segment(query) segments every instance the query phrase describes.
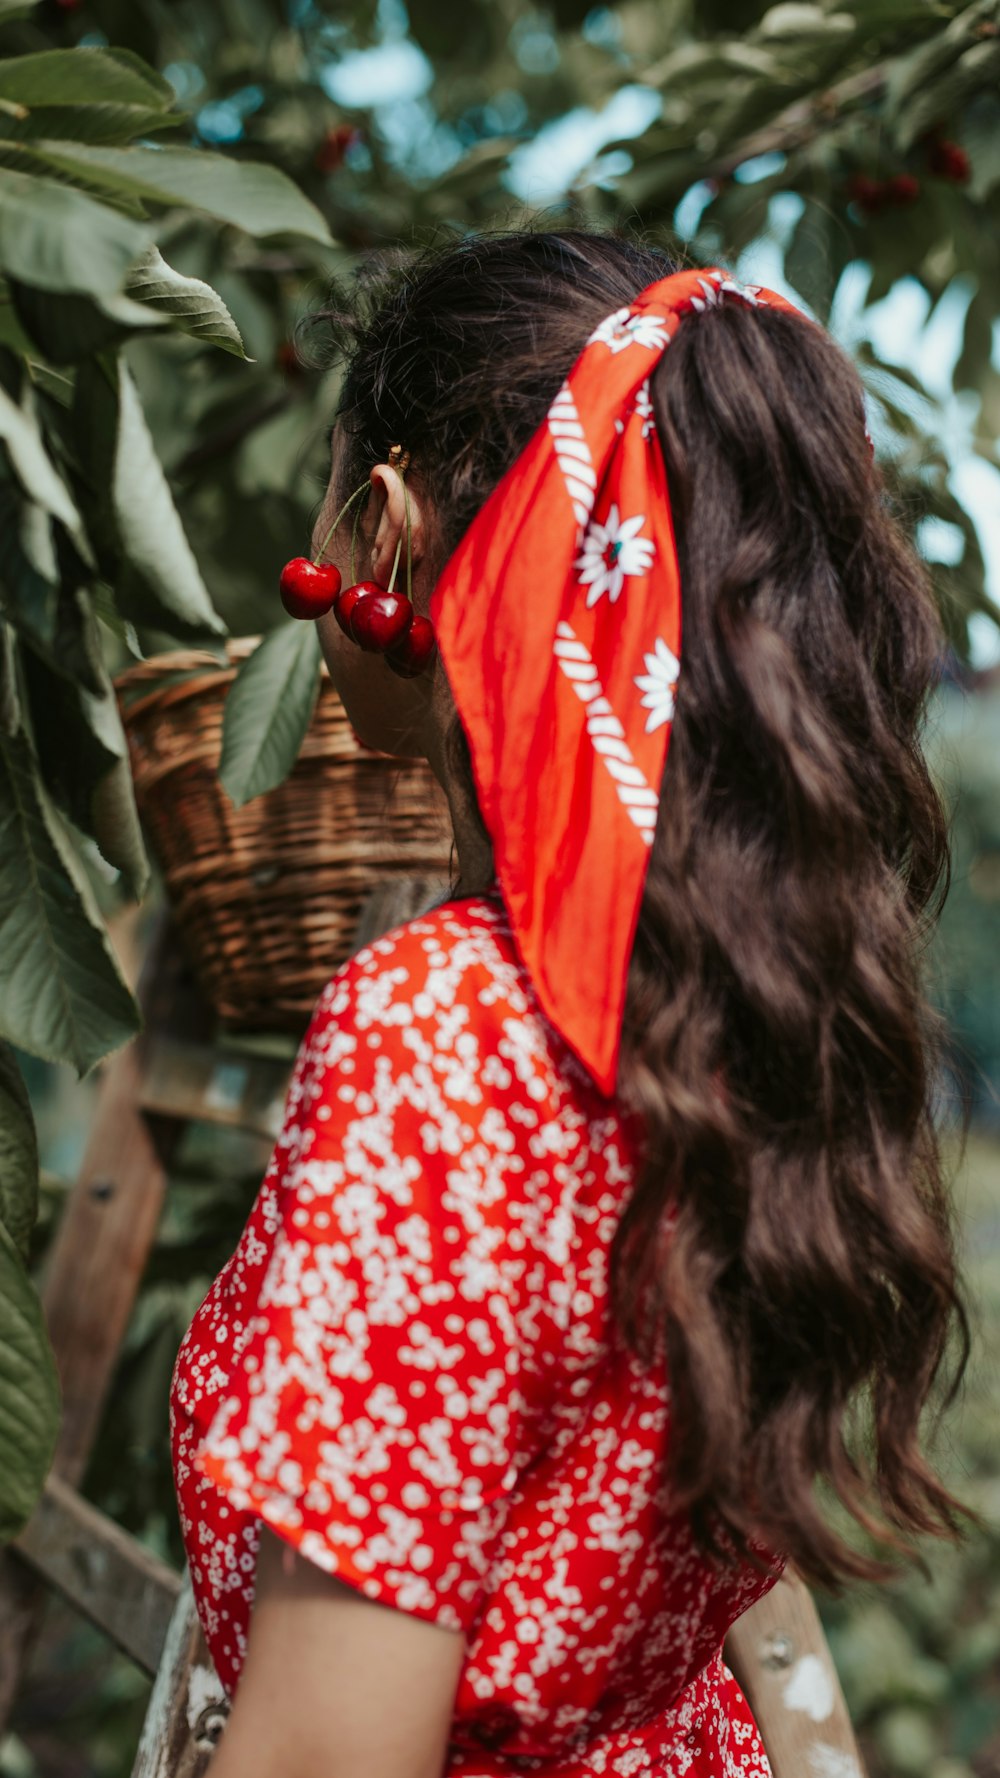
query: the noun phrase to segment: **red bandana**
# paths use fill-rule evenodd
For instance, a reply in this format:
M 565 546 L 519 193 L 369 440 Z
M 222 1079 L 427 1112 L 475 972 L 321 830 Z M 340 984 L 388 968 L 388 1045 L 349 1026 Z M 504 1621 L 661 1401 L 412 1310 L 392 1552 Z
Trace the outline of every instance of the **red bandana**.
M 719 268 L 680 272 L 651 285 L 593 332 L 540 428 L 472 523 L 434 588 L 429 609 L 446 673 L 469 743 L 481 812 L 493 842 L 497 872 L 518 949 L 544 1012 L 606 1095 L 615 1091 L 628 968 L 650 855 L 680 667 L 681 593 L 666 476 L 652 412 L 649 379 L 685 314 L 731 297 L 802 313 L 772 290 L 737 285 Z

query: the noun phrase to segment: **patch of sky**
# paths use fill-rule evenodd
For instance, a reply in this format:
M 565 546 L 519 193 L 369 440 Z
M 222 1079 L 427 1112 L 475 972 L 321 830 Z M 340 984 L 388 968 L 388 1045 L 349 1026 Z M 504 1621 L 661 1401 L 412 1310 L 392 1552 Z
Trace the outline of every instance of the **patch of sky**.
M 395 166 L 406 169 L 411 177 L 432 178 L 442 175 L 462 157 L 463 145 L 456 132 L 438 119 L 437 114 L 429 100 L 416 98 L 376 107 L 375 126 L 383 143 L 387 159 Z
M 972 280 L 962 277 L 953 279 L 932 309 L 930 296 L 915 278 L 900 279 L 883 299 L 857 318 L 852 338 L 869 338 L 881 358 L 912 370 L 936 402 L 935 437 L 951 463 L 948 486 L 972 518 L 984 557 L 986 586 L 991 597 L 1000 604 L 1000 473 L 972 451 L 972 430 L 979 411 L 979 397 L 974 390 L 953 391 L 952 376 L 961 349 L 965 317 L 975 289 Z
M 660 95 L 649 88 L 631 84 L 622 87 L 600 111 L 580 106 L 542 128 L 534 138 L 512 151 L 503 182 L 522 202 L 543 204 L 563 195 L 584 170 L 591 167 L 607 143 L 637 136 L 655 120 L 661 108 Z
M 1000 665 L 1000 629 L 986 613 L 975 612 L 967 619 L 967 631 L 970 661 L 974 669 L 985 672 Z
M 352 52 L 326 65 L 320 72 L 320 83 L 329 97 L 343 109 L 366 109 L 389 106 L 419 99 L 430 89 L 434 78 L 433 66 L 417 45 L 408 39 L 381 42 L 369 49 Z
M 195 117 L 195 125 L 201 140 L 213 144 L 223 144 L 239 140 L 243 133 L 245 121 L 264 102 L 265 94 L 262 86 L 250 85 L 222 100 L 210 102 L 200 108 Z
M 630 171 L 634 164 L 633 156 L 624 149 L 618 149 L 599 156 L 591 165 L 587 182 L 603 190 L 613 190 L 618 179 Z
M 929 515 L 920 521 L 916 529 L 916 540 L 921 553 L 926 561 L 949 566 L 957 565 L 961 561 L 965 548 L 965 537 L 960 527 L 935 515 Z
M 770 177 L 783 170 L 787 163 L 786 157 L 783 153 L 775 151 L 752 157 L 735 168 L 733 176 L 738 183 L 751 184 Z
M 849 262 L 842 272 L 832 301 L 828 323 L 829 332 L 843 345 L 848 348 L 857 335 L 868 290 L 871 284 L 872 270 L 869 262 L 860 259 Z
M 619 15 L 607 6 L 598 6 L 587 14 L 581 27 L 581 35 L 586 42 L 597 47 L 613 51 L 620 47 L 622 39 L 622 25 Z
M 784 276 L 783 259 L 785 244 L 797 217 L 801 213 L 802 201 L 794 193 L 781 193 L 772 198 L 769 205 L 769 220 L 774 219 L 775 229 L 749 244 L 738 257 L 734 268 L 736 279 L 741 283 L 762 285 L 785 297 L 809 316 L 813 312 Z M 787 198 L 792 199 L 797 206 L 792 217 L 792 206 L 781 202 Z
M 949 480 L 951 489 L 973 520 L 984 558 L 986 591 L 994 602 L 1000 606 L 1000 473 L 983 459 L 970 451 L 954 464 Z
M 94 29 L 83 33 L 79 40 L 79 47 L 85 47 L 103 48 L 109 46 L 109 37 L 102 30 Z
M 505 89 L 493 95 L 490 101 L 484 108 L 484 118 L 489 128 L 496 134 L 515 133 L 524 127 L 528 114 L 527 104 L 522 94 L 514 89 Z
M 516 135 L 523 127 L 527 118 L 527 107 L 521 95 L 513 91 L 506 91 L 497 95 L 490 102 L 468 107 L 454 123 L 455 134 L 465 147 L 499 136 Z
M 173 88 L 181 104 L 191 104 L 205 88 L 205 76 L 200 66 L 192 61 L 177 61 L 164 66 L 163 75 Z
M 554 73 L 559 65 L 560 57 L 558 44 L 552 30 L 545 21 L 544 16 L 533 11 L 515 21 L 509 35 L 509 45 L 516 60 L 524 72 L 537 77 Z
M 378 0 L 376 11 L 376 24 L 377 32 L 383 39 L 402 38 L 407 36 L 409 29 L 409 14 L 403 0 Z
M 690 240 L 697 232 L 705 208 L 714 194 L 714 183 L 708 180 L 699 180 L 687 190 L 675 209 L 673 217 L 673 229 L 685 241 Z

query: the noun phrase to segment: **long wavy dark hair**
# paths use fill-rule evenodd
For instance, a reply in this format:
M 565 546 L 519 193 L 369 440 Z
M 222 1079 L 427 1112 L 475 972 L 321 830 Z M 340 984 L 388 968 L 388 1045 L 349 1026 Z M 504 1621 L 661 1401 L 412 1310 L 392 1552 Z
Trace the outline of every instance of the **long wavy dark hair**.
M 943 643 L 926 574 L 897 519 L 865 443 L 863 390 L 851 361 L 826 333 L 784 313 L 733 302 L 686 318 L 651 381 L 655 416 L 669 480 L 683 587 L 683 660 L 661 804 L 629 975 L 618 1091 L 648 1132 L 642 1168 L 612 1244 L 612 1311 L 626 1341 L 645 1361 L 662 1339 L 673 1393 L 669 1475 L 675 1507 L 689 1510 L 706 1550 L 784 1551 L 806 1577 L 833 1586 L 847 1576 L 880 1577 L 914 1533 L 956 1534 L 963 1509 L 935 1475 L 920 1447 L 922 1417 L 954 1338 L 955 1388 L 968 1353 L 932 1099 L 938 1034 L 920 989 L 919 955 L 948 885 L 946 817 L 919 747 L 920 723 Z M 435 558 L 442 563 L 537 426 L 595 324 L 683 261 L 631 237 L 570 231 L 477 237 L 376 267 L 322 313 L 348 363 L 341 398 L 343 488 L 358 486 L 393 443 L 403 442 L 436 514 Z M 838 1531 L 821 1505 L 822 1484 L 882 1547 L 878 1556 Z M 456 717 L 450 755 L 476 805 L 465 735 Z

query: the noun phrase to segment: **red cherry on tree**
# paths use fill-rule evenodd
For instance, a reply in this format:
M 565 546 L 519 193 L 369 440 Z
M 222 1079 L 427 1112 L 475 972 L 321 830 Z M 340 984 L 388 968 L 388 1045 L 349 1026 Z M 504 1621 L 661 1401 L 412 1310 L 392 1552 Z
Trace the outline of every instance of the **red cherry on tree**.
M 433 623 L 422 615 L 414 615 L 412 623 L 400 642 L 387 651 L 386 657 L 387 663 L 398 676 L 406 678 L 415 677 L 424 671 L 432 660 L 436 651 L 436 641 Z
M 896 205 L 906 205 L 916 201 L 920 194 L 920 181 L 916 176 L 906 173 L 897 173 L 886 182 L 885 195 L 889 202 Z
M 413 609 L 409 600 L 402 594 L 378 589 L 370 590 L 366 588 L 356 602 L 350 616 L 350 633 L 362 649 L 371 652 L 384 652 L 404 636 L 413 619 Z
M 965 184 L 971 175 L 971 163 L 967 152 L 958 144 L 952 141 L 941 139 L 930 144 L 927 155 L 927 168 L 935 176 L 953 183 Z
M 341 587 L 341 573 L 333 564 L 318 564 L 300 556 L 289 561 L 282 571 L 279 583 L 281 600 L 289 615 L 303 619 L 314 619 L 327 613 L 334 604 Z
M 302 376 L 305 369 L 294 344 L 291 340 L 285 340 L 279 345 L 275 354 L 275 365 L 284 375 L 290 378 L 296 378 Z
M 318 172 L 328 174 L 336 170 L 342 165 L 348 151 L 360 138 L 359 132 L 349 124 L 330 128 L 314 152 L 313 163 Z
M 875 215 L 883 209 L 887 200 L 887 188 L 885 183 L 866 174 L 857 174 L 849 181 L 847 189 L 849 199 L 856 204 L 866 214 Z

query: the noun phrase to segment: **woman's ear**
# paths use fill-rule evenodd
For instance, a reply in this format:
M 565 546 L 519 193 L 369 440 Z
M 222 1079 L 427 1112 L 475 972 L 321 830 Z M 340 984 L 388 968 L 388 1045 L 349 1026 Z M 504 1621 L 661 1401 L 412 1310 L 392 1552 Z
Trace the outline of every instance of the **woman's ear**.
M 424 551 L 424 529 L 422 508 L 419 497 L 411 486 L 405 486 L 398 469 L 386 464 L 378 464 L 371 470 L 372 498 L 380 509 L 371 556 L 372 576 L 380 586 L 387 586 L 398 546 L 400 550 L 400 563 L 396 582 L 404 588 L 407 556 L 407 507 L 409 519 L 411 560 L 415 567 L 420 561 Z

